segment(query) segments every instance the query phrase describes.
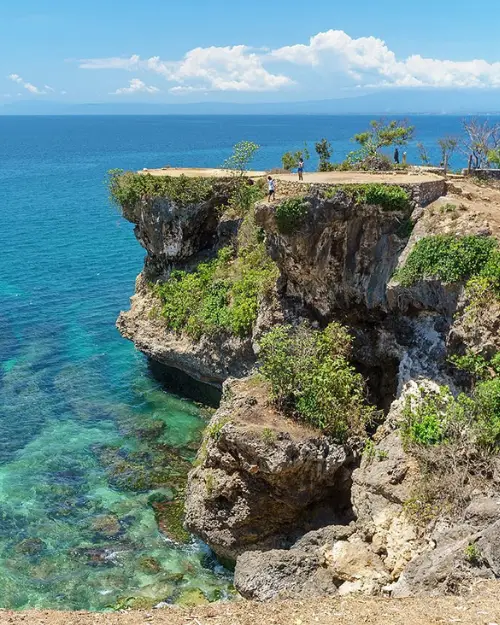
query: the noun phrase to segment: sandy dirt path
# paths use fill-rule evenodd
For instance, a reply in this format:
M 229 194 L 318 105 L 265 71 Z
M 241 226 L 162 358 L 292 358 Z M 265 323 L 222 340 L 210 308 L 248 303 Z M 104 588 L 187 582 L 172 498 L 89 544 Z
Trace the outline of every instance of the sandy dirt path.
M 477 584 L 468 597 L 413 598 L 405 599 L 351 598 L 339 599 L 332 598 L 301 601 L 288 601 L 257 603 L 243 601 L 217 604 L 190 609 L 184 608 L 169 608 L 127 612 L 94 614 L 88 613 L 39 611 L 19 612 L 0 611 L 0 624 L 7 625 L 139 625 L 143 624 L 160 625 L 442 625 L 446 624 L 471 625 L 500 625 L 500 582 L 483 582 Z
M 398 172 L 378 173 L 356 172 L 305 172 L 302 184 L 320 183 L 337 184 L 374 182 L 400 184 L 415 184 L 439 179 L 440 177 L 431 173 L 412 173 Z M 182 175 L 189 177 L 225 177 L 229 176 L 228 170 L 204 168 L 164 168 L 160 169 L 144 169 L 137 173 L 158 176 L 167 176 L 178 177 Z M 296 174 L 272 174 L 276 180 L 299 182 Z M 253 178 L 263 177 L 267 173 L 263 171 L 247 171 L 246 175 Z

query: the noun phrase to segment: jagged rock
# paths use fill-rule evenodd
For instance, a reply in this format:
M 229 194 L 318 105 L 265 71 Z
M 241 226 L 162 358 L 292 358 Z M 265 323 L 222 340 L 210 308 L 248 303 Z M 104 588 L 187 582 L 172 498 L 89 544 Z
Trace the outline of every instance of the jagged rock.
M 221 336 L 213 338 L 202 337 L 199 341 L 194 341 L 187 337 L 169 331 L 162 319 L 152 314 L 158 305 L 146 285 L 144 277 L 140 274 L 136 282 L 136 293 L 131 299 L 131 309 L 121 313 L 116 324 L 122 336 L 134 342 L 136 348 L 153 360 L 182 371 L 199 381 L 221 387 L 223 381 L 229 377 L 243 377 L 248 374 L 255 362 L 255 355 L 252 348 L 252 338 L 244 339 L 234 336 Z
M 391 580 L 382 560 L 366 542 L 355 537 L 347 541 L 337 541 L 332 548 L 325 552 L 326 564 L 338 586 L 340 594 L 349 594 L 353 592 L 363 592 L 367 594 L 374 594 Z
M 219 556 L 233 560 L 246 550 L 287 546 L 308 530 L 350 516 L 350 506 L 347 494 L 349 486 L 349 467 L 353 456 L 347 447 L 333 444 L 325 437 L 284 419 L 267 404 L 266 393 L 253 382 L 237 381 L 226 387 L 226 399 L 209 424 L 198 458 L 199 466 L 190 472 L 186 500 L 186 524 L 189 530 L 201 537 Z M 263 438 L 262 432 L 265 427 L 272 433 Z
M 228 234 L 234 229 L 234 225 L 225 222 L 219 229 L 219 207 L 228 203 L 233 181 L 221 179 L 212 183 L 212 193 L 206 201 L 196 204 L 181 206 L 168 197 L 157 197 L 145 198 L 133 206 L 125 207 L 124 216 L 135 225 L 134 234 L 147 253 L 145 261 L 144 274 L 147 280 L 167 279 L 173 263 L 185 263 L 200 253 L 216 244 L 219 233 L 225 242 Z
M 380 207 L 356 205 L 355 201 L 345 193 L 338 192 L 332 197 L 326 198 L 318 194 L 312 194 L 307 198 L 310 205 L 308 216 L 301 228 L 291 234 L 281 234 L 275 222 L 274 207 L 268 204 L 257 205 L 255 221 L 265 229 L 268 252 L 281 270 L 281 290 L 285 297 L 299 300 L 325 318 L 334 311 L 362 306 L 365 310 L 386 306 L 386 286 L 397 264 L 398 258 L 405 246 L 407 240 L 397 235 L 401 228 L 401 221 L 410 216 L 394 211 L 383 211 Z
M 366 594 L 374 594 L 390 580 L 389 575 L 381 559 L 368 544 L 355 537 L 353 541 L 346 539 L 354 533 L 354 526 L 329 526 L 305 535 L 289 550 L 253 551 L 245 553 L 238 557 L 235 570 L 235 587 L 245 598 L 263 600 L 288 596 L 311 597 L 321 595 L 348 594 L 354 592 L 362 592 Z
M 271 550 L 246 552 L 238 558 L 235 573 L 235 587 L 245 598 L 263 601 L 271 599 L 289 597 L 306 597 L 336 594 L 337 590 L 332 578 L 320 565 L 319 556 L 300 551 Z

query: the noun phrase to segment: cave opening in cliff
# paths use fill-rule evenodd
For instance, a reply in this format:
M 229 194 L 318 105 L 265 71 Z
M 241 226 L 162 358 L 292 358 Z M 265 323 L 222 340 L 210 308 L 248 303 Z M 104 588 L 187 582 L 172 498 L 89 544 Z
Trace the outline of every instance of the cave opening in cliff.
M 189 399 L 207 406 L 218 408 L 222 395 L 222 390 L 216 386 L 197 380 L 180 370 L 148 358 L 148 368 L 150 373 L 162 386 L 165 391 L 178 395 L 184 398 Z

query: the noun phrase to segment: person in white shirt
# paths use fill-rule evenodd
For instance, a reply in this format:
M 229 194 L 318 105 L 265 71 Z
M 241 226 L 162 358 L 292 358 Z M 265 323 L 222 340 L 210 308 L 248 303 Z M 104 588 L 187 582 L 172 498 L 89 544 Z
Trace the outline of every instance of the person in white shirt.
M 268 179 L 268 201 L 270 202 L 274 200 L 275 199 L 275 195 L 276 185 L 275 180 L 269 174 Z

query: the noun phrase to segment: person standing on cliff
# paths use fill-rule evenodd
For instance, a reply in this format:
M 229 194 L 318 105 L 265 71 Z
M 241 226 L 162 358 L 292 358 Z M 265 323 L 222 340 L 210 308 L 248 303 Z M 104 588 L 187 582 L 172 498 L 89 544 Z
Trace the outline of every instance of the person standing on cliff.
M 276 187 L 275 180 L 269 174 L 268 179 L 268 202 L 274 201 L 275 197 L 275 191 Z
M 399 164 L 399 151 L 397 147 L 396 148 L 394 152 L 394 160 L 395 164 Z
M 304 161 L 302 157 L 299 159 L 298 166 L 298 175 L 299 181 L 303 181 Z

